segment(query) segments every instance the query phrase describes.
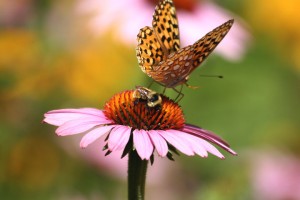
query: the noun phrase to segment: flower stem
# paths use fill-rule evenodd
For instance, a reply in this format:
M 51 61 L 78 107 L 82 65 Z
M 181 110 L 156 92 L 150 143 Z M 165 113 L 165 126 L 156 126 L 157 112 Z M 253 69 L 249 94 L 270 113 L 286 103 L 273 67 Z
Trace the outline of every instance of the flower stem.
M 145 185 L 147 168 L 148 161 L 146 160 L 142 160 L 139 156 L 136 151 L 131 151 L 129 152 L 128 169 L 128 199 L 131 200 L 144 200 L 145 189 Z

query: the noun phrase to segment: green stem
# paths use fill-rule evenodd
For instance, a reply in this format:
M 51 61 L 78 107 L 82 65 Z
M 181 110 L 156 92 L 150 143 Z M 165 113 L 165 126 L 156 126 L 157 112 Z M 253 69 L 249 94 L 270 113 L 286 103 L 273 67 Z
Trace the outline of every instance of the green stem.
M 145 188 L 145 184 L 147 168 L 148 161 L 146 160 L 142 160 L 139 156 L 136 151 L 131 151 L 129 152 L 128 169 L 128 200 L 144 200 Z

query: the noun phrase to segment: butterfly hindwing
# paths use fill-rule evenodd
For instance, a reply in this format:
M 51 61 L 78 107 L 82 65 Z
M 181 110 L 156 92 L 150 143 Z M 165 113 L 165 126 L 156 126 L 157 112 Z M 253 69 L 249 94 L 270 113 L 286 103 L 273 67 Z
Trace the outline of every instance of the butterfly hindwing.
M 139 65 L 143 72 L 147 74 L 149 70 L 152 70 L 153 66 L 159 65 L 157 64 L 162 61 L 163 57 L 163 52 L 161 46 L 156 37 L 152 28 L 147 26 L 143 28 L 142 28 L 137 36 L 138 44 L 138 45 L 136 49 L 136 53 L 138 60 Z
M 153 16 L 152 24 L 154 31 L 162 46 L 165 56 L 167 56 L 171 53 L 176 51 L 180 49 L 179 30 L 177 17 L 175 8 L 173 2 L 170 0 L 164 0 L 159 2 L 159 3 L 156 7 Z
M 151 77 L 158 82 L 162 84 L 167 87 L 172 88 L 178 85 L 186 82 L 187 78 L 187 77 L 192 71 L 194 67 L 193 66 L 193 52 L 194 48 L 193 45 L 188 45 L 190 46 L 185 47 L 174 53 L 171 53 L 166 60 L 161 62 L 158 66 L 154 66 L 153 70 L 149 72 Z

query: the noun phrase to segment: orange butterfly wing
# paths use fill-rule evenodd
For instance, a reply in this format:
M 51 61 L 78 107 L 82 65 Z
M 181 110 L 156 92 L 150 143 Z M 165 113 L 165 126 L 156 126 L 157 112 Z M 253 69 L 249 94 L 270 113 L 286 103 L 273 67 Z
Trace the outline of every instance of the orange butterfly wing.
M 183 48 L 176 52 L 169 55 L 167 59 L 163 61 L 156 66 L 154 66 L 152 71 L 149 71 L 149 75 L 156 81 L 168 87 L 174 87 L 181 84 L 185 83 L 187 81 L 189 74 L 200 65 L 222 40 L 226 35 L 229 31 L 233 24 L 234 20 L 230 20 L 208 33 L 203 37 L 192 45 Z

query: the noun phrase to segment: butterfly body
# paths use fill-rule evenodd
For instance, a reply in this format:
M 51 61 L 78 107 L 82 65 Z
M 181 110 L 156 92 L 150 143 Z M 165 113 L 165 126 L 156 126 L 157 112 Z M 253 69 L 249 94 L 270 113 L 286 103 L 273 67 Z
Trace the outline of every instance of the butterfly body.
M 227 34 L 232 26 L 234 21 L 230 20 L 211 31 L 192 45 L 187 46 L 180 49 L 179 30 L 175 7 L 174 6 L 172 0 L 161 0 L 155 9 L 153 16 L 152 27 L 147 26 L 141 29 L 137 36 L 138 44 L 136 51 L 140 69 L 155 81 L 168 88 L 173 88 L 179 85 L 186 83 L 192 71 L 196 69 L 215 48 Z

